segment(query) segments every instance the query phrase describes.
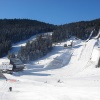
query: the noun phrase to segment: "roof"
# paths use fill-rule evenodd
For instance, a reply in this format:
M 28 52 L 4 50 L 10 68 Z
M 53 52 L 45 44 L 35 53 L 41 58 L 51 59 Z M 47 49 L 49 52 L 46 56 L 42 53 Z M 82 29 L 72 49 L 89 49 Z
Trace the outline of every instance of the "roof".
M 2 73 L 1 71 L 0 73 L 0 79 L 6 79 L 6 78 Z
M 23 63 L 20 59 L 16 58 L 12 58 L 10 59 L 14 64 L 18 65 L 16 64 L 23 64 Z

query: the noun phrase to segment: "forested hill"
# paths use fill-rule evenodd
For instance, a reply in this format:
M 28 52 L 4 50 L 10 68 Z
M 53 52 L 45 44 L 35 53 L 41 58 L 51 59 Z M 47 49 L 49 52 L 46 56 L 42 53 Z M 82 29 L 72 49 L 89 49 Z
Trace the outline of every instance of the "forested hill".
M 58 26 L 59 27 L 55 30 L 54 31 L 52 36 L 53 42 L 58 42 L 70 37 L 71 36 L 75 36 L 82 39 L 87 39 L 89 36 L 92 30 L 95 30 L 93 32 L 93 36 L 97 35 L 98 31 L 100 28 L 100 18 L 98 19 L 97 19 L 90 21 L 84 21 L 76 22 L 68 24 L 66 24 Z
M 57 27 L 51 24 L 48 24 L 43 22 L 35 21 L 37 20 L 22 19 L 0 19 L 0 57 L 1 57 L 8 53 L 8 52 L 11 47 L 12 43 L 15 43 L 20 41 L 23 40 L 27 39 L 32 36 L 39 33 L 50 32 L 52 31 Z
M 38 34 L 46 32 L 50 32 L 52 31 L 53 33 L 52 38 L 52 42 L 58 42 L 70 37 L 71 36 L 75 36 L 82 39 L 87 39 L 93 29 L 93 36 L 97 35 L 98 31 L 100 28 L 100 18 L 95 20 L 89 21 L 83 21 L 71 23 L 58 26 L 42 22 L 34 20 L 24 19 L 0 19 L 0 57 L 1 57 L 7 54 L 11 47 L 12 43 L 14 43 L 27 39 L 32 36 Z

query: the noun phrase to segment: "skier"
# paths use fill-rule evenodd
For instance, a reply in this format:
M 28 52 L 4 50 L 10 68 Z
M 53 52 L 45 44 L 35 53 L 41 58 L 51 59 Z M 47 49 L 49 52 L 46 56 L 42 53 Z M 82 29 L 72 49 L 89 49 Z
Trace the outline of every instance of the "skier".
M 12 91 L 12 87 L 9 87 L 9 91 L 11 92 Z

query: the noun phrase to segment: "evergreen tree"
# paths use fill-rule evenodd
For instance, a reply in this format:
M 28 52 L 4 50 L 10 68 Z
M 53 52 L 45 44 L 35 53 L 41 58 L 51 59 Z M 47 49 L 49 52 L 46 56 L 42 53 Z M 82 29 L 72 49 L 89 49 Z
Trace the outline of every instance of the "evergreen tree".
M 41 36 L 37 36 L 36 40 L 30 42 L 29 40 L 26 44 L 26 45 L 27 46 L 21 47 L 21 49 L 18 53 L 18 58 L 19 58 L 23 61 L 25 62 L 35 60 L 40 58 L 41 57 L 42 57 L 48 53 L 52 48 L 52 40 L 50 35 L 39 35 Z
M 43 22 L 35 21 L 37 20 L 22 19 L 0 19 L 0 57 L 5 56 L 11 48 L 12 43 L 15 43 L 29 38 L 34 35 L 46 32 L 50 32 L 54 30 L 54 29 L 57 27 L 51 24 L 48 24 Z
M 81 39 L 87 39 L 89 36 L 92 30 L 94 30 L 93 35 L 94 36 L 96 36 L 98 32 L 98 31 L 100 28 L 100 19 L 95 19 L 97 20 L 87 21 L 76 22 L 74 23 L 66 24 L 58 26 L 58 28 L 57 29 L 53 31 L 52 38 L 53 42 L 59 42 L 63 40 L 67 39 L 71 36 L 75 36 Z

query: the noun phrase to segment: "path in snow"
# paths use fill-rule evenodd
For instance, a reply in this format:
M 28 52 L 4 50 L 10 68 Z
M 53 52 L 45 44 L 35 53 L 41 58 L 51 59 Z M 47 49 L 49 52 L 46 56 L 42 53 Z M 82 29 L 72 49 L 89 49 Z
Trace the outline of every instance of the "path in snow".
M 86 42 L 81 55 L 79 59 L 80 60 L 89 60 L 92 54 L 92 52 L 96 42 L 96 40 L 92 39 L 94 40 L 91 40 L 87 42 Z

